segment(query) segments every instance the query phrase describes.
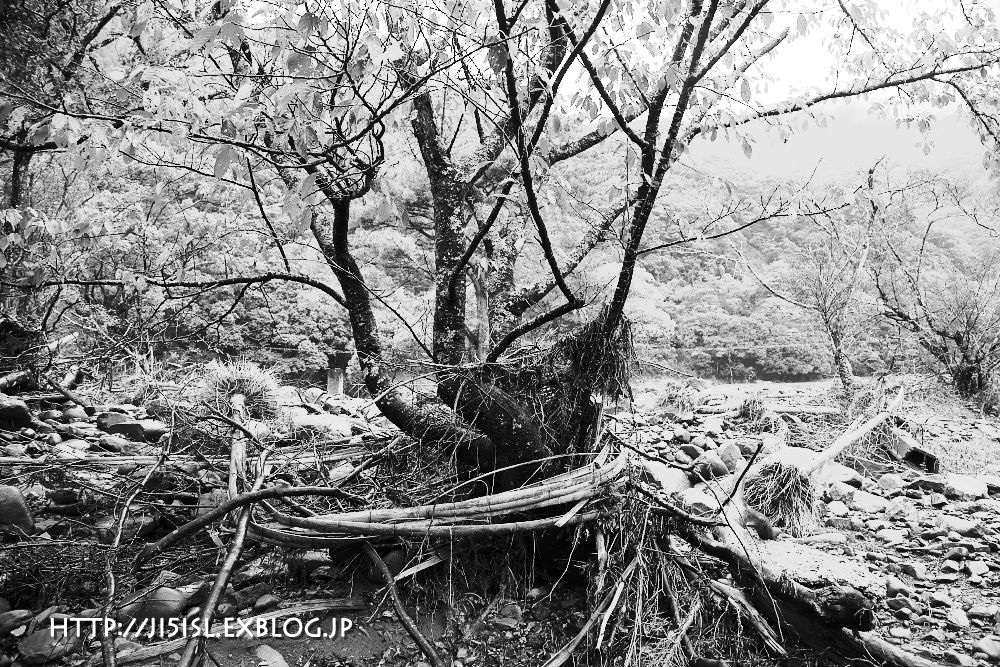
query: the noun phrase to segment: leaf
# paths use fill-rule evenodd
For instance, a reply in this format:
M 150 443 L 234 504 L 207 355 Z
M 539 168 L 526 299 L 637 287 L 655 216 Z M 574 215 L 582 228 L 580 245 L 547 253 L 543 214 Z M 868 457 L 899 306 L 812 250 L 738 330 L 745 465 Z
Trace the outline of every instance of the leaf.
M 502 43 L 489 46 L 488 53 L 488 61 L 492 69 L 498 74 L 501 74 L 507 62 L 508 55 L 506 45 Z
M 217 155 L 214 167 L 214 174 L 217 179 L 224 179 L 233 161 L 234 153 L 232 146 L 223 146 Z
M 805 34 L 807 26 L 807 20 L 805 14 L 799 14 L 797 21 L 797 29 L 800 34 Z
M 749 102 L 751 95 L 751 90 L 749 82 L 747 79 L 743 79 L 741 86 L 741 96 L 744 102 Z
M 261 667 L 288 667 L 288 664 L 282 655 L 276 650 L 265 644 L 256 646 L 255 653 L 260 660 Z
M 746 158 L 750 158 L 752 154 L 752 147 L 749 142 L 749 141 L 744 138 L 743 140 L 742 147 L 743 152 Z

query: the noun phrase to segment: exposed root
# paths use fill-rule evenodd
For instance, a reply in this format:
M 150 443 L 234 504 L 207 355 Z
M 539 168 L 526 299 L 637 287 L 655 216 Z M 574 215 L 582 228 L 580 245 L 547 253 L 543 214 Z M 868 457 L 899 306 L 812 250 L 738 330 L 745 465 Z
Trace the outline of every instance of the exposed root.
M 781 461 L 779 457 L 773 457 L 749 473 L 744 482 L 744 499 L 747 505 L 765 516 L 776 526 L 782 526 L 791 536 L 798 537 L 807 535 L 818 526 L 818 518 L 816 510 L 819 498 L 819 492 L 817 486 L 811 478 L 803 473 L 797 465 Z

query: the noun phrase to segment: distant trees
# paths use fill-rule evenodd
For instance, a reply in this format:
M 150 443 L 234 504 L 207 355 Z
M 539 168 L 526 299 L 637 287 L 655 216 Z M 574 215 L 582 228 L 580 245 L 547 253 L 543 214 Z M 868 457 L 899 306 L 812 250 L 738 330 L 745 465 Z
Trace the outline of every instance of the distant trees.
M 951 377 L 955 387 L 962 396 L 979 398 L 986 409 L 995 410 L 998 402 L 997 371 L 1000 366 L 1000 252 L 995 248 L 975 248 L 963 245 L 949 252 L 940 245 L 943 235 L 935 234 L 935 227 L 944 221 L 940 211 L 925 207 L 916 211 L 919 222 L 908 216 L 883 228 L 877 248 L 877 258 L 871 263 L 875 289 L 884 316 L 911 333 L 917 342 Z
M 970 107 L 989 139 L 993 98 L 980 73 L 1000 65 L 1000 36 L 991 10 L 978 6 L 935 7 L 934 14 L 914 16 L 912 30 L 886 29 L 875 6 L 786 7 L 767 1 L 692 0 L 682 5 L 614 0 L 470 1 L 442 5 L 344 0 L 329 2 L 168 1 L 114 4 L 81 36 L 68 36 L 60 48 L 40 50 L 43 68 L 73 85 L 15 77 L 0 81 L 0 149 L 9 154 L 53 152 L 74 169 L 97 170 L 112 154 L 214 187 L 261 209 L 253 218 L 234 216 L 220 223 L 234 229 L 250 223 L 274 251 L 262 262 L 191 280 L 187 267 L 168 260 L 116 277 L 68 276 L 56 262 L 38 282 L 7 272 L 3 281 L 16 287 L 65 288 L 71 282 L 152 287 L 188 297 L 204 290 L 284 280 L 316 288 L 347 313 L 366 384 L 385 416 L 416 438 L 451 443 L 483 468 L 540 457 L 579 445 L 594 397 L 615 391 L 617 376 L 608 362 L 629 332 L 626 309 L 642 259 L 698 238 L 719 238 L 775 216 L 794 216 L 798 202 L 779 197 L 732 207 L 656 237 L 666 179 L 693 141 L 721 137 L 737 142 L 748 156 L 754 149 L 748 128 L 765 119 L 786 136 L 827 101 L 905 89 L 896 99 L 947 105 L 959 100 Z M 525 337 L 587 306 L 595 294 L 575 272 L 599 245 L 611 245 L 618 256 L 607 297 L 566 333 L 572 355 L 574 431 L 553 439 L 529 401 L 513 400 L 501 390 L 504 364 Z M 373 280 L 380 264 L 367 264 L 360 242 L 371 222 L 369 206 L 430 249 L 429 333 L 420 319 L 389 307 Z M 776 55 L 789 43 L 808 37 L 824 39 L 834 71 L 817 73 L 815 90 L 765 95 Z M 421 394 L 395 382 L 380 308 L 396 318 L 439 371 L 435 395 Z M 564 168 L 599 150 L 615 165 L 608 178 L 607 196 L 560 205 Z M 426 178 L 423 218 L 418 222 L 393 203 L 390 163 L 411 146 Z M 8 255 L 40 218 L 21 210 L 17 231 L 4 229 Z M 268 211 L 259 195 L 267 188 L 281 188 L 281 206 Z M 72 26 L 75 6 L 55 7 L 51 20 Z M 16 12 L 5 20 L 14 32 L 35 21 Z M 538 269 L 529 281 L 518 271 L 530 263 Z

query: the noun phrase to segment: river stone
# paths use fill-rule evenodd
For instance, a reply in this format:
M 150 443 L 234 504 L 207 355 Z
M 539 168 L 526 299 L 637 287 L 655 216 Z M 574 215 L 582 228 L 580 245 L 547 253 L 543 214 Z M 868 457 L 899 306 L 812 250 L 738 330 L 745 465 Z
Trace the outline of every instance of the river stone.
M 905 481 L 901 475 L 894 473 L 886 473 L 879 478 L 878 483 L 881 487 L 887 491 L 891 491 L 903 488 L 905 485 Z
M 21 491 L 17 488 L 12 486 L 0 486 L 0 533 L 6 532 L 21 535 L 34 533 L 34 521 L 28 509 Z
M 881 497 L 862 490 L 855 490 L 848 503 L 849 507 L 855 510 L 870 513 L 875 513 L 884 511 L 888 505 L 888 501 Z
M 78 633 L 74 623 L 68 623 L 68 632 L 62 632 L 60 628 L 54 631 L 49 627 L 39 629 L 23 638 L 18 644 L 18 649 L 23 663 L 29 665 L 40 665 L 55 662 L 72 653 L 80 647 L 84 638 Z M 62 615 L 53 615 L 53 619 Z
M 738 446 L 732 442 L 728 442 L 718 448 L 717 452 L 722 461 L 725 463 L 729 471 L 733 473 L 741 470 L 746 467 L 747 462 Z
M 63 412 L 63 420 L 67 422 L 83 421 L 89 419 L 86 410 L 81 406 L 77 405 L 73 405 L 66 408 Z
M 119 612 L 119 618 L 123 621 L 134 619 L 139 622 L 146 619 L 154 620 L 159 619 L 181 618 L 187 602 L 186 596 L 176 589 L 164 586 L 155 589 L 142 598 L 124 606 Z
M 971 623 L 965 611 L 958 607 L 954 607 L 947 612 L 946 621 L 948 624 L 961 629 L 969 628 Z
M 119 434 L 135 441 L 140 441 L 145 440 L 149 442 L 156 442 L 160 437 L 168 432 L 168 428 L 164 422 L 152 419 L 131 420 L 122 421 L 112 425 L 108 428 L 108 432 L 112 434 Z
M 989 565 L 982 561 L 967 561 L 965 564 L 965 568 L 968 573 L 973 576 L 982 576 L 986 574 L 990 571 Z
M 991 662 L 1000 662 L 1000 637 L 993 635 L 988 635 L 972 643 L 972 648 L 974 652 L 986 654 Z
M 13 430 L 32 425 L 32 415 L 25 402 L 17 399 L 12 398 L 0 393 L 0 428 Z
M 128 421 L 132 421 L 131 416 L 117 412 L 105 412 L 98 415 L 96 421 L 98 429 L 105 431 L 109 431 L 115 425 Z
M 988 490 L 987 483 L 983 480 L 975 476 L 955 474 L 949 474 L 943 492 L 946 497 L 961 500 L 973 500 L 988 497 Z
M 726 464 L 715 451 L 709 451 L 704 453 L 696 459 L 693 466 L 692 477 L 697 480 L 704 479 L 713 479 L 726 476 L 730 471 Z
M 949 533 L 954 532 L 961 536 L 973 536 L 978 535 L 981 526 L 980 522 L 960 517 L 949 515 L 943 515 L 936 518 L 936 524 Z

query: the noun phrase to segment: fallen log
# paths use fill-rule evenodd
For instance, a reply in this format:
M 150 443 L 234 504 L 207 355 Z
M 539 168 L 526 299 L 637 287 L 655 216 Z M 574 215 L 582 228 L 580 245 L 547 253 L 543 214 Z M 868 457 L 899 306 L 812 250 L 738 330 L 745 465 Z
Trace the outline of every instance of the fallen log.
M 842 413 L 842 409 L 831 406 L 814 406 L 804 405 L 800 406 L 792 405 L 773 405 L 768 407 L 774 412 L 778 414 L 801 415 L 838 415 Z M 738 404 L 729 403 L 721 405 L 705 405 L 697 407 L 695 411 L 702 414 L 731 414 L 735 415 L 738 408 Z

